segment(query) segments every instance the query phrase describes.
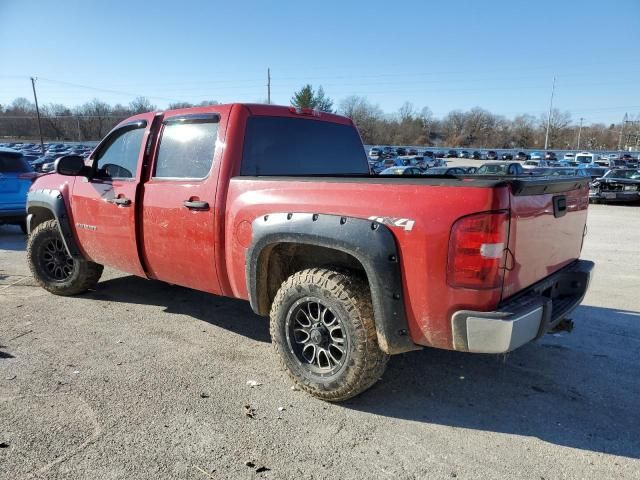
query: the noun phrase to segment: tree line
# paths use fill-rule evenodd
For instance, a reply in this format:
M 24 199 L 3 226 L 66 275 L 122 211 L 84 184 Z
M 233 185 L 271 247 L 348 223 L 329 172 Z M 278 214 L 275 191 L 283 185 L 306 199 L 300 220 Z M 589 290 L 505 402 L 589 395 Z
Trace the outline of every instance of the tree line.
M 116 125 L 123 120 L 135 114 L 156 110 L 158 108 L 145 97 L 138 97 L 127 105 L 118 104 L 112 105 L 98 99 L 94 99 L 79 106 L 71 108 L 61 104 L 50 103 L 40 106 L 42 133 L 45 140 L 62 141 L 91 141 L 100 140 Z M 39 139 L 39 133 L 35 104 L 25 98 L 20 97 L 7 105 L 0 105 L 0 138 L 25 139 Z M 219 104 L 212 100 L 193 104 L 186 102 L 175 103 L 168 105 L 170 109 Z
M 292 105 L 345 115 L 353 120 L 357 126 L 365 144 L 376 145 L 410 145 L 479 148 L 544 148 L 546 129 L 549 121 L 548 147 L 558 149 L 578 149 L 578 136 L 580 136 L 580 149 L 613 150 L 617 148 L 622 124 L 609 124 L 597 123 L 579 126 L 573 123 L 570 113 L 553 109 L 549 118 L 545 113 L 539 117 L 523 114 L 510 119 L 478 107 L 466 111 L 454 110 L 438 120 L 427 106 L 418 110 L 409 102 L 405 102 L 395 114 L 387 114 L 377 105 L 370 102 L 366 97 L 354 95 L 343 99 L 334 111 L 332 100 L 326 96 L 321 86 L 316 93 L 311 85 L 306 85 L 291 98 Z
M 333 100 L 327 96 L 321 86 L 316 90 L 310 85 L 305 85 L 291 97 L 291 105 L 344 115 L 352 119 L 358 128 L 365 144 L 396 145 L 414 145 L 444 147 L 483 148 L 544 148 L 548 115 L 535 116 L 524 114 L 510 119 L 478 107 L 466 111 L 455 110 L 440 118 L 435 118 L 428 106 L 417 110 L 410 102 L 405 102 L 396 113 L 384 113 L 381 108 L 364 97 L 355 95 L 345 98 L 335 106 Z M 127 105 L 118 104 L 114 105 L 95 99 L 73 108 L 60 104 L 48 104 L 41 106 L 42 131 L 46 140 L 63 141 L 76 141 L 99 140 L 120 121 L 134 114 L 155 110 L 156 106 L 144 97 L 138 97 Z M 35 139 L 39 137 L 35 105 L 25 98 L 18 98 L 8 105 L 0 105 L 0 138 Z M 609 124 L 595 123 L 582 126 L 580 133 L 580 148 L 590 150 L 612 150 L 617 148 L 622 124 Z M 553 109 L 549 124 L 549 149 L 577 149 L 579 126 L 574 123 L 569 113 Z M 169 104 L 169 109 L 218 104 L 214 99 L 194 104 L 186 102 Z

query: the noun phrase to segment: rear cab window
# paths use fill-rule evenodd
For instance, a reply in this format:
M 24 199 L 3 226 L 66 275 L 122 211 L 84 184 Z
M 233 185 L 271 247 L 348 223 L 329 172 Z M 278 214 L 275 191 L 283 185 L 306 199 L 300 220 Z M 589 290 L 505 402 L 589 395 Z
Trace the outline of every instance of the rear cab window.
M 244 147 L 240 174 L 244 176 L 267 176 L 347 175 L 369 176 L 369 171 L 367 156 L 358 133 L 354 126 L 306 118 L 298 118 L 271 116 L 252 116 L 247 119 L 244 141 Z
M 31 172 L 32 168 L 26 159 L 24 159 L 22 154 L 18 152 L 0 152 L 0 173 L 22 173 Z

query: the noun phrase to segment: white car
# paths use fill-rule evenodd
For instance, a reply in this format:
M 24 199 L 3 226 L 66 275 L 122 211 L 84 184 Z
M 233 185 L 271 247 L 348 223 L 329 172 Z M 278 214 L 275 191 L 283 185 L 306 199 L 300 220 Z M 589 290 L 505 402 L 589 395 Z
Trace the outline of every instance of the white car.
M 532 156 L 531 160 L 529 160 L 525 161 L 522 165 L 524 169 L 545 168 L 550 167 L 549 162 L 545 160 L 541 159 L 537 160 L 532 158 L 534 157 Z
M 578 162 L 578 167 L 581 168 L 590 167 L 594 167 L 598 166 L 596 163 L 596 155 L 592 153 L 588 152 L 580 152 L 575 155 L 575 161 Z
M 568 161 L 574 161 L 575 159 L 575 154 L 573 153 L 565 153 L 563 157 L 563 160 Z

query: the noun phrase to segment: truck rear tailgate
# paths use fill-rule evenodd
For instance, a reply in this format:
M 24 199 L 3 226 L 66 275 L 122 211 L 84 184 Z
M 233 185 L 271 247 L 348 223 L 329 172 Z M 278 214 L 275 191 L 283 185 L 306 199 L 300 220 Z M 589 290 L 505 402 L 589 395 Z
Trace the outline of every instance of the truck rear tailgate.
M 502 294 L 503 300 L 552 274 L 580 257 L 587 216 L 588 200 L 588 181 L 571 177 L 558 180 L 543 179 L 515 182 L 511 185 L 510 207 L 511 215 L 507 257 L 505 263 L 506 268 Z

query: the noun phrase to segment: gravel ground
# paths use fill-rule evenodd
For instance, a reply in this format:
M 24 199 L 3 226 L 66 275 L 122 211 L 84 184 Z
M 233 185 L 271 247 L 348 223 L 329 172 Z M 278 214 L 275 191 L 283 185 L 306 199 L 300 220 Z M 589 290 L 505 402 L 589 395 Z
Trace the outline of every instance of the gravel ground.
M 0 227 L 0 479 L 23 478 L 158 479 L 291 478 L 545 478 L 640 478 L 640 388 L 637 376 L 640 369 L 640 248 L 640 207 L 596 205 L 590 208 L 589 233 L 582 256 L 597 261 L 597 272 L 584 303 L 573 316 L 577 326 L 572 334 L 549 335 L 506 356 L 476 355 L 426 349 L 392 358 L 383 380 L 360 397 L 339 405 L 323 403 L 291 388 L 270 350 L 267 321 L 254 315 L 246 303 L 107 271 L 94 293 L 72 298 L 54 297 L 34 285 L 25 266 L 24 237 L 13 227 Z M 252 388 L 249 379 L 262 384 Z

